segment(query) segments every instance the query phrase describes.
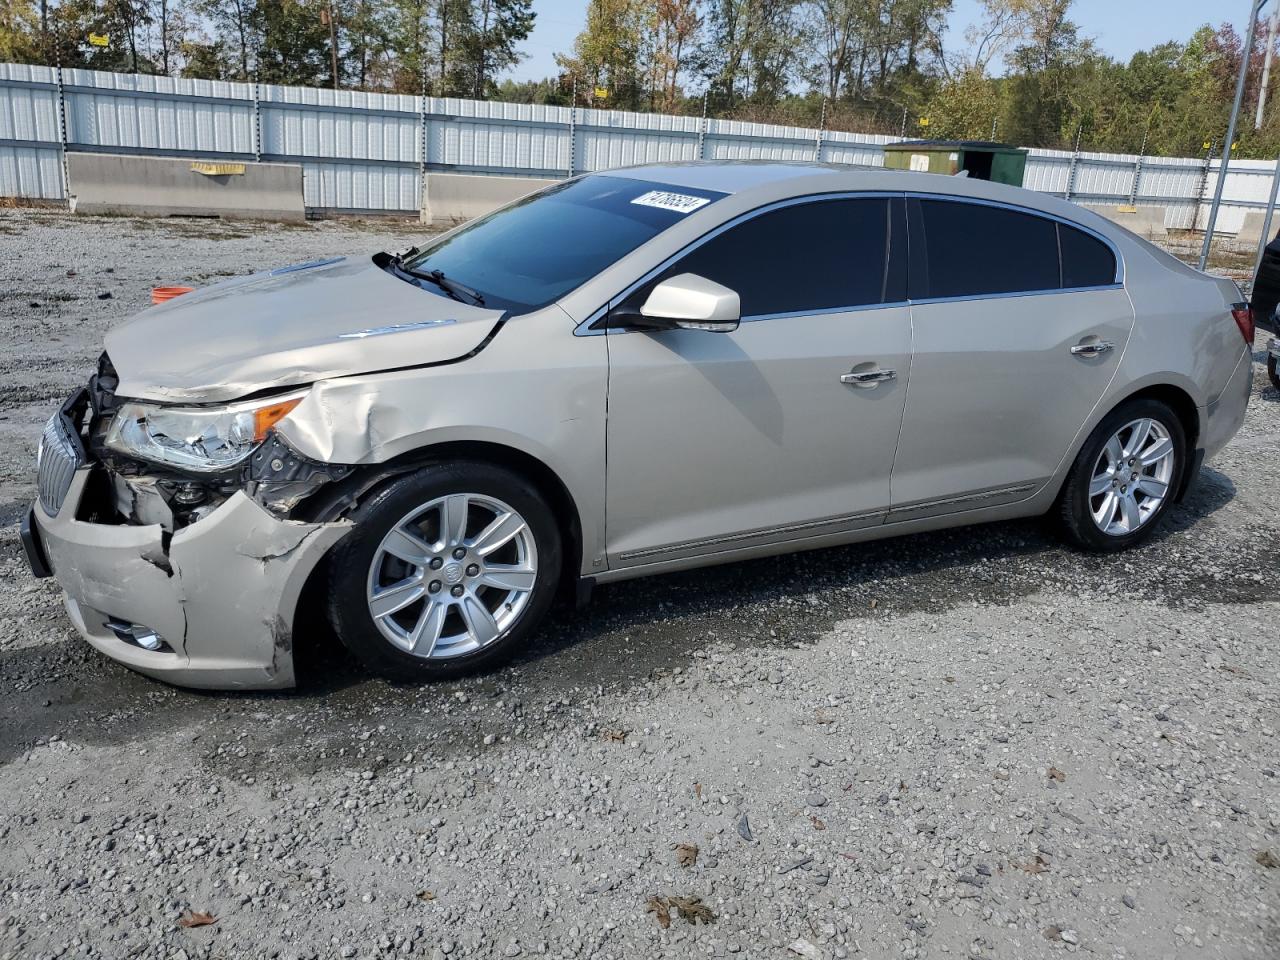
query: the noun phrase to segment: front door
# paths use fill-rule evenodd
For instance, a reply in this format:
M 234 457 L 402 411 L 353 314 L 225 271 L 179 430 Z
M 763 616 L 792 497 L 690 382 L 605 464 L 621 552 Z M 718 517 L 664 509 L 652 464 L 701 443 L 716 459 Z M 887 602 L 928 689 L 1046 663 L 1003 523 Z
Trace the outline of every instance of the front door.
M 890 504 L 890 476 L 910 370 L 911 323 L 905 302 L 905 219 L 902 199 L 857 197 L 814 200 L 764 210 L 704 239 L 618 305 L 625 310 L 640 306 L 653 285 L 670 276 L 692 272 L 737 291 L 744 320 L 735 332 L 610 330 L 607 456 L 607 540 L 611 569 L 821 536 L 882 522 Z
M 1113 378 L 1133 324 L 1134 312 L 1119 277 L 1115 253 L 1100 238 L 1066 224 L 1021 210 L 952 200 L 923 198 L 907 200 L 912 237 L 911 290 L 914 339 L 912 380 L 893 477 L 893 520 L 917 518 L 1024 500 L 1056 472 L 1072 441 Z

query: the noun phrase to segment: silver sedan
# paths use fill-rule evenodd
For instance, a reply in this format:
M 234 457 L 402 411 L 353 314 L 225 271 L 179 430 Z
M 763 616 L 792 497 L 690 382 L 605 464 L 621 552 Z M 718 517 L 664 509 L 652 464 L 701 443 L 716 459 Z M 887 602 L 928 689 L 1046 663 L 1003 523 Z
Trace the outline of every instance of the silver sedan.
M 966 179 L 799 164 L 708 163 L 640 167 L 570 179 L 399 254 L 330 258 L 220 283 L 147 310 L 110 332 L 97 373 L 49 419 L 39 454 L 39 495 L 23 531 L 33 569 L 58 577 L 72 623 L 95 648 L 148 675 L 198 687 L 289 687 L 301 609 L 317 612 L 370 669 L 399 680 L 450 675 L 491 663 L 527 645 L 557 594 L 584 601 L 596 583 L 1004 518 L 1051 514 L 1072 545 L 1115 552 L 1149 539 L 1201 467 L 1240 427 L 1251 387 L 1252 317 L 1234 282 L 1202 274 L 1086 209 L 1043 195 Z

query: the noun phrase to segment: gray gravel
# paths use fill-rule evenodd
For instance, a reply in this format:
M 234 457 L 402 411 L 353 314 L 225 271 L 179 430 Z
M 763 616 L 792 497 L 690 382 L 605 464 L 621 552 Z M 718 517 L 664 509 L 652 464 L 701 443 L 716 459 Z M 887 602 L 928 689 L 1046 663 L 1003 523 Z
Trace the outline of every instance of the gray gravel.
M 1277 560 L 1280 399 L 1259 370 L 1247 424 L 1151 547 L 1119 557 L 1085 556 L 1062 547 L 1035 522 L 1007 523 L 605 587 L 585 613 L 559 612 L 521 663 L 467 681 L 401 688 L 366 678 L 331 646 L 303 643 L 308 686 L 294 695 L 199 695 L 145 680 L 98 656 L 72 635 L 53 587 L 26 574 L 14 525 L 31 497 L 34 442 L 51 405 L 86 378 L 107 326 L 143 305 L 152 284 L 204 280 L 331 252 L 401 246 L 416 234 L 413 224 L 328 223 L 289 228 L 186 221 L 139 221 L 11 211 L 0 215 L 0 317 L 4 324 L 0 437 L 0 957 L 508 957 L 955 957 L 1256 958 L 1280 956 L 1280 866 L 1280 796 Z

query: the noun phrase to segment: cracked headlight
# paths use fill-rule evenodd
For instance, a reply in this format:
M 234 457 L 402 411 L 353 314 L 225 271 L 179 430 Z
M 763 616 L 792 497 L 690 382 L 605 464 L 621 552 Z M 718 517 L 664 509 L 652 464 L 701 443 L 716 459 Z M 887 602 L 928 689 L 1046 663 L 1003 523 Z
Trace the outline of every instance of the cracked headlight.
M 212 473 L 233 467 L 244 461 L 265 438 L 269 429 L 286 416 L 301 402 L 307 391 L 218 407 L 182 407 L 140 402 L 125 402 L 118 410 L 106 436 L 105 446 L 122 454 L 195 472 Z

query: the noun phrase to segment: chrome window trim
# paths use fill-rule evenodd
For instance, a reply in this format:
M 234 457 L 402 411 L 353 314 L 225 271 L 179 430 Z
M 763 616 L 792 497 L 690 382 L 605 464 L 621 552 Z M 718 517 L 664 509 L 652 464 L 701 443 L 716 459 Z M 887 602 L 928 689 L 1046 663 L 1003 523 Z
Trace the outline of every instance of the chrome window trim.
M 1122 282 L 1108 285 L 1008 292 L 1002 293 L 961 295 L 951 297 L 925 298 L 907 301 L 912 306 L 995 300 L 1092 292 L 1124 290 Z
M 1116 265 L 1115 281 L 1111 284 L 930 298 L 908 299 L 904 301 L 747 316 L 741 318 L 742 323 L 894 308 L 916 305 L 939 304 L 1117 290 L 1124 289 L 1125 262 L 1120 250 L 1110 238 L 1094 229 L 1064 216 L 1003 201 L 917 191 L 847 191 L 793 197 L 745 212 L 721 224 L 671 256 L 626 287 L 574 328 L 573 336 L 607 335 L 607 328 L 591 329 L 615 305 L 678 260 L 723 232 L 760 215 L 789 206 L 835 199 L 895 199 L 938 200 L 992 207 L 1044 219 L 1076 229 L 1100 241 L 1112 252 Z M 615 330 L 614 335 L 638 332 L 634 330 Z
M 904 198 L 907 194 L 903 191 L 865 191 L 841 191 L 792 197 L 744 212 L 712 229 L 660 263 L 612 297 L 574 329 L 573 336 L 594 336 L 608 334 L 607 328 L 592 329 L 592 325 L 599 321 L 614 306 L 678 260 L 727 230 L 769 212 L 786 207 L 829 200 L 864 199 L 885 199 Z M 809 316 L 906 305 L 904 301 L 896 304 L 881 303 L 839 308 L 825 308 L 819 311 L 799 311 L 778 316 Z M 741 322 L 752 322 L 765 319 L 773 319 L 776 315 L 754 315 L 741 318 Z M 614 335 L 637 332 L 633 330 L 614 330 Z

